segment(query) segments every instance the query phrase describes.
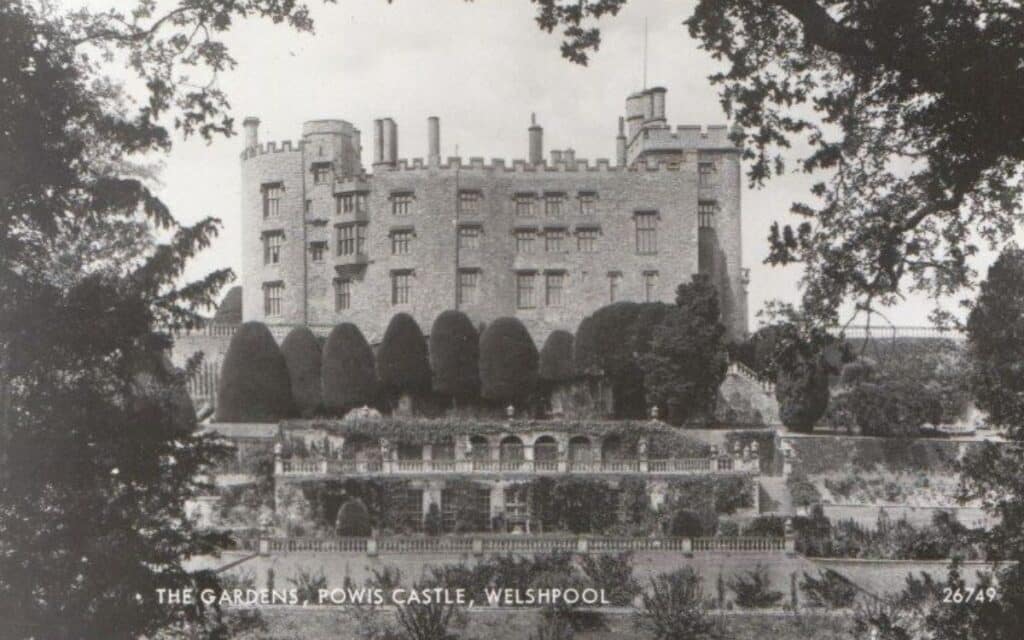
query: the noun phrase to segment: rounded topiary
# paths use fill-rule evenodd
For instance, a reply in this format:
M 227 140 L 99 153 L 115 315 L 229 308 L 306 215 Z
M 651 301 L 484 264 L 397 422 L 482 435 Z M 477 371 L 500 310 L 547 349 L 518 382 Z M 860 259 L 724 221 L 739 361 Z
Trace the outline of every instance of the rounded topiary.
M 812 431 L 816 423 L 825 413 L 828 406 L 830 394 L 827 374 L 821 365 L 815 362 L 800 362 L 791 370 L 778 372 L 776 387 L 776 397 L 779 403 L 780 419 L 785 426 L 798 432 L 808 433 Z
M 481 391 L 484 398 L 500 402 L 512 402 L 527 398 L 534 390 L 537 380 L 537 371 L 539 355 L 532 338 L 522 322 L 513 317 L 502 317 L 492 322 L 481 337 L 480 356 L 480 369 Z
M 232 337 L 223 362 L 218 393 L 216 420 L 224 422 L 270 422 L 293 416 L 295 412 L 287 366 L 283 355 L 268 328 L 260 322 L 248 322 L 241 325 Z
M 366 507 L 362 501 L 357 499 L 352 499 L 345 502 L 339 510 L 336 520 L 336 533 L 343 537 L 368 537 L 372 534 L 372 530 L 369 515 Z
M 377 371 L 380 382 L 387 391 L 394 394 L 418 394 L 431 390 L 431 375 L 427 352 L 427 343 L 419 326 L 409 314 L 400 313 L 393 316 L 386 330 L 377 354 Z
M 457 310 L 448 310 L 441 313 L 434 322 L 431 329 L 429 355 L 431 368 L 433 372 L 433 388 L 436 392 L 457 398 L 474 398 L 479 392 L 479 372 L 478 368 L 480 335 L 467 315 Z
M 371 405 L 376 402 L 378 389 L 373 352 L 360 330 L 353 323 L 342 323 L 333 328 L 324 345 L 321 366 L 322 391 L 324 408 L 328 413 L 339 414 L 364 405 Z
M 242 298 L 243 290 L 241 286 L 234 286 L 227 291 L 217 308 L 212 321 L 216 324 L 240 324 L 242 321 Z
M 564 382 L 575 378 L 575 369 L 573 359 L 574 336 L 569 332 L 564 330 L 554 330 L 547 338 L 540 352 L 539 359 L 539 377 L 546 382 L 551 383 Z
M 635 377 L 635 367 L 633 347 L 628 337 L 642 307 L 635 302 L 617 302 L 600 308 L 582 320 L 577 330 L 574 345 L 574 360 L 576 370 L 582 374 L 598 376 L 608 376 L 614 380 L 624 376 Z
M 669 524 L 669 535 L 677 537 L 690 537 L 688 538 L 700 537 L 703 535 L 704 527 L 703 521 L 699 514 L 691 510 L 681 509 L 674 513 Z
M 297 410 L 302 417 L 311 417 L 320 409 L 322 400 L 321 385 L 321 363 L 322 349 L 319 341 L 308 327 L 300 326 L 291 330 L 282 343 L 281 348 L 288 370 L 293 398 Z

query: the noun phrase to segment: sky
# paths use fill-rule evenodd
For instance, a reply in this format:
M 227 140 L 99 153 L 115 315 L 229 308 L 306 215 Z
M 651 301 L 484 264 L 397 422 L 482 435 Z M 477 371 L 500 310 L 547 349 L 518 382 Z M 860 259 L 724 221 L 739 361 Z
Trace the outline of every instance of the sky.
M 602 44 L 586 68 L 571 64 L 559 55 L 560 33 L 544 34 L 534 21 L 535 7 L 526 0 L 395 0 L 340 0 L 333 6 L 310 1 L 317 33 L 300 35 L 283 26 L 253 19 L 239 21 L 225 39 L 238 66 L 216 78 L 230 99 L 239 134 L 245 116 L 260 118 L 260 142 L 298 139 L 303 121 L 326 118 L 346 119 L 362 131 L 364 166 L 372 163 L 372 123 L 375 118 L 394 117 L 399 127 L 399 158 L 426 157 L 426 117 L 440 117 L 442 154 L 510 159 L 525 158 L 531 112 L 544 128 L 545 150 L 573 147 L 578 158 L 613 158 L 617 123 L 627 95 L 643 87 L 644 65 L 643 47 L 644 21 L 648 24 L 647 86 L 667 87 L 667 116 L 670 124 L 729 124 L 707 76 L 724 68 L 691 39 L 683 23 L 693 10 L 692 0 L 631 0 L 617 17 L 601 20 Z M 195 260 L 188 274 L 195 276 L 227 266 L 241 273 L 240 160 L 242 136 L 212 142 L 178 137 L 164 164 L 159 194 L 178 218 L 187 223 L 211 214 L 223 220 L 223 231 L 212 247 Z M 757 328 L 756 312 L 771 298 L 797 302 L 800 269 L 766 266 L 767 234 L 773 220 L 788 221 L 791 202 L 807 199 L 811 177 L 795 173 L 774 179 L 761 189 L 743 188 L 743 263 L 752 270 L 749 291 L 750 326 Z M 917 299 L 886 313 L 894 324 L 924 325 L 931 305 Z M 66 0 L 67 5 L 87 4 L 93 8 L 111 7 L 112 0 Z

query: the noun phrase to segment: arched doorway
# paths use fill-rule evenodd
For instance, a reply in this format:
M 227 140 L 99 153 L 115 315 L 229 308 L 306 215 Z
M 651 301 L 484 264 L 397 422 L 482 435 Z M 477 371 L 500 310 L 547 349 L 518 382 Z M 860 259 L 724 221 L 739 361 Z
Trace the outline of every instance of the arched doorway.
M 521 465 L 525 457 L 524 452 L 524 447 L 522 441 L 518 436 L 510 435 L 502 439 L 499 446 L 499 458 L 502 470 L 517 470 Z
M 579 435 L 570 438 L 568 454 L 569 454 L 570 469 L 587 469 L 593 464 L 594 460 L 593 448 L 590 439 L 585 436 Z
M 558 459 L 558 445 L 554 437 L 546 435 L 536 439 L 533 446 L 534 455 L 534 459 L 537 463 L 548 466 L 557 465 Z

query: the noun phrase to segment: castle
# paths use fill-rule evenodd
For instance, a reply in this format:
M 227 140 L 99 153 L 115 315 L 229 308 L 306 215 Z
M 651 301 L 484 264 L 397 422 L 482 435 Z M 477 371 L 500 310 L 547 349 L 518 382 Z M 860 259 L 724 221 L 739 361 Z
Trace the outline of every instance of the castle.
M 349 320 L 359 326 L 371 341 L 378 341 L 394 313 L 411 313 L 426 333 L 439 312 L 459 308 L 479 324 L 503 315 L 519 317 L 539 344 L 555 329 L 574 331 L 584 316 L 616 300 L 674 302 L 675 287 L 697 273 L 707 273 L 719 289 L 725 322 L 732 338 L 747 334 L 747 273 L 741 262 L 740 154 L 724 127 L 668 126 L 665 113 L 666 89 L 650 88 L 626 98 L 626 116 L 619 119 L 615 161 L 577 159 L 573 150 L 552 150 L 545 160 L 542 127 L 534 120 L 528 130 L 527 160 L 441 159 L 439 118 L 429 117 L 427 159 L 399 159 L 397 125 L 390 117 L 374 121 L 372 174 L 362 164 L 361 131 L 342 119 L 305 122 L 300 142 L 259 144 L 257 118 L 244 120 L 246 148 L 242 154 L 243 319 L 272 325 L 325 327 Z

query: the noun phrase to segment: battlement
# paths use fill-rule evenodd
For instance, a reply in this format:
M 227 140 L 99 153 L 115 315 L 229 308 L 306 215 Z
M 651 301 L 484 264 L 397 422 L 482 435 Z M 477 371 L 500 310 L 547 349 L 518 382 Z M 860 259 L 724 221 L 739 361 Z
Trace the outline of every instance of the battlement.
M 644 149 L 725 149 L 733 150 L 737 148 L 730 138 L 730 129 L 725 125 L 709 125 L 705 127 L 698 125 L 678 125 L 674 131 L 668 125 L 641 129 L 633 139 L 631 145 L 641 143 Z
M 243 161 L 256 156 L 268 154 L 301 152 L 304 142 L 301 140 L 294 141 L 288 140 L 284 140 L 279 144 L 273 141 L 266 143 L 261 143 L 246 149 L 239 155 Z
M 630 166 L 619 167 L 606 158 L 600 158 L 593 161 L 586 159 L 576 159 L 571 162 L 562 161 L 554 162 L 543 161 L 539 164 L 532 164 L 523 159 L 508 160 L 493 157 L 489 162 L 481 157 L 466 158 L 451 156 L 437 166 L 435 170 L 446 171 L 469 171 L 513 173 L 610 173 L 656 171 L 681 171 L 683 163 L 666 159 L 646 161 L 640 160 Z M 399 171 L 427 171 L 431 166 L 421 158 L 412 159 L 399 159 L 395 166 L 380 165 L 375 170 L 383 173 Z

